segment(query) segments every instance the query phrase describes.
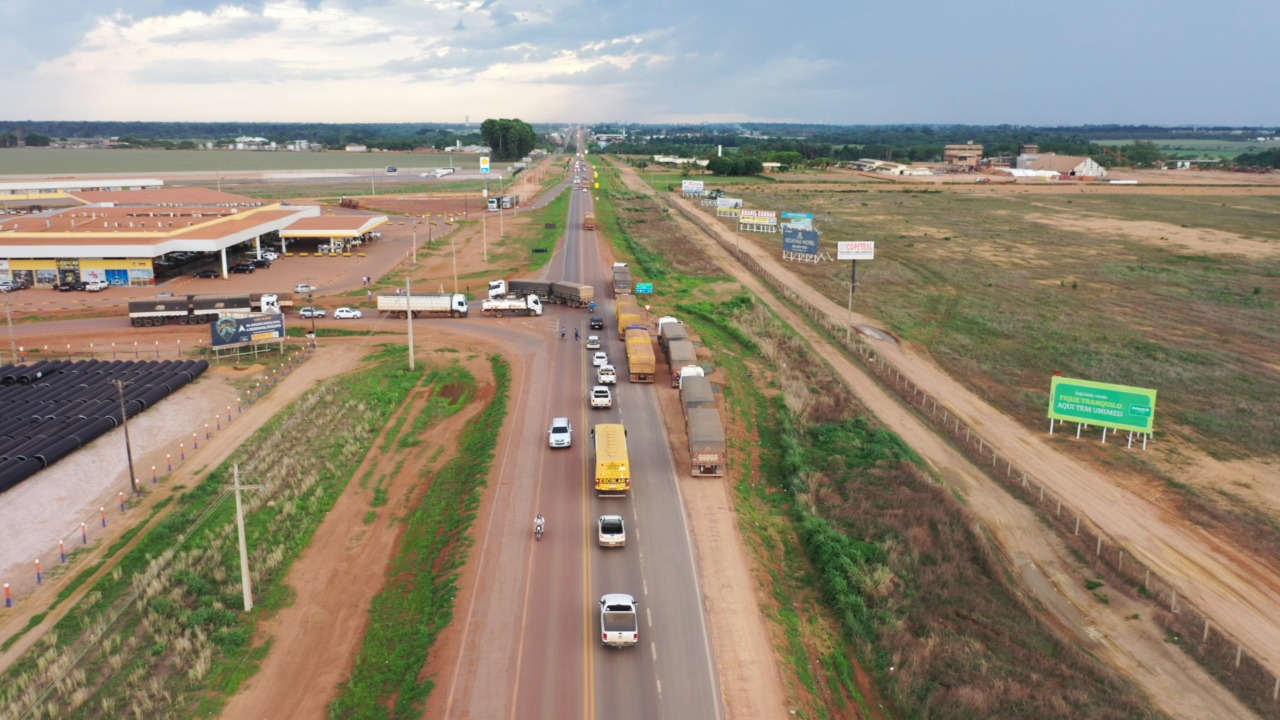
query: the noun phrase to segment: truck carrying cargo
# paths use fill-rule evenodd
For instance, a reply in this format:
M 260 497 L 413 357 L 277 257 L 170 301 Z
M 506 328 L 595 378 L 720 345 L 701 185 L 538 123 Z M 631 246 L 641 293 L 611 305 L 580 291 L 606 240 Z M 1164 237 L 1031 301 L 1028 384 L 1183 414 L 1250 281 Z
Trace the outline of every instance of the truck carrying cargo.
M 450 293 L 414 293 L 410 295 L 382 294 L 377 295 L 377 309 L 385 315 L 391 315 L 402 319 L 407 318 L 411 313 L 413 317 L 436 316 L 466 317 L 469 309 L 466 297 L 462 294 Z
M 279 295 L 270 293 L 257 293 L 238 295 L 182 295 L 157 298 L 153 300 L 134 300 L 127 304 L 132 327 L 161 326 L 173 321 L 182 325 L 210 323 L 225 315 L 245 316 L 256 312 L 265 313 L 281 313 Z
M 693 366 L 697 365 L 696 351 L 692 342 L 688 340 L 676 340 L 669 343 L 667 347 L 667 357 L 671 372 L 671 387 L 679 387 L 682 369 L 688 366 Z
M 619 267 L 615 265 L 613 272 L 613 288 L 615 296 L 632 292 L 633 285 L 630 271 L 628 267 Z
M 596 230 L 596 220 L 593 213 L 585 213 L 583 221 L 583 230 Z
M 704 376 L 683 377 L 680 386 L 680 392 L 682 404 L 686 417 L 690 409 L 705 408 L 715 408 L 715 400 L 710 381 Z
M 500 318 L 507 314 L 518 315 L 541 316 L 543 309 L 541 301 L 537 295 L 530 294 L 522 298 L 513 297 L 485 299 L 482 303 L 482 313 L 491 314 Z
M 669 347 L 671 342 L 679 340 L 688 341 L 690 337 L 687 326 L 683 323 L 664 323 L 659 328 L 659 343 L 663 349 L 669 356 L 670 352 Z
M 645 328 L 633 326 L 626 329 L 625 335 L 630 381 L 634 383 L 641 382 L 654 382 L 654 376 L 656 372 L 656 360 L 650 334 Z
M 626 340 L 626 331 L 629 326 L 638 325 L 644 326 L 644 316 L 643 311 L 639 306 L 628 303 L 619 303 L 616 308 L 616 320 L 618 324 L 620 340 Z
M 550 281 L 519 279 L 510 280 L 493 280 L 488 283 L 488 298 L 493 299 L 518 297 L 522 298 L 531 294 L 538 296 L 544 303 L 563 304 L 573 307 L 587 307 L 594 302 L 594 290 L 592 286 L 566 281 Z
M 689 442 L 691 470 L 693 476 L 702 477 L 714 477 L 723 476 L 727 462 L 726 441 L 721 416 L 715 408 L 692 408 L 686 414 L 686 426 Z

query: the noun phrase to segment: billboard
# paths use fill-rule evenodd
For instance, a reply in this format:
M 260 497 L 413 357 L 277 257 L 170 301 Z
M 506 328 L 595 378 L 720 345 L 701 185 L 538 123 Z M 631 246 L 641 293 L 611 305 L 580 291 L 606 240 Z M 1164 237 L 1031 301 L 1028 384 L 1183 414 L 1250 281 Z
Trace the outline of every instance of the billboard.
M 682 180 L 681 187 L 681 192 L 684 194 L 693 194 L 700 195 L 704 193 L 705 189 L 705 182 L 700 180 Z
M 716 199 L 716 205 L 717 209 L 737 209 L 743 207 L 743 200 L 739 198 L 720 197 Z
M 846 241 L 837 243 L 837 260 L 869 260 L 874 259 L 874 251 L 875 243 L 872 241 Z
M 1048 418 L 1150 434 L 1153 430 L 1156 390 L 1054 376 L 1051 381 L 1051 388 Z
M 743 224 L 761 225 L 776 226 L 778 222 L 777 211 L 767 210 L 743 209 L 739 216 L 739 222 Z
M 245 316 L 220 315 L 217 321 L 210 325 L 212 346 L 216 347 L 284 339 L 285 333 L 284 314 L 260 314 Z
M 812 230 L 813 222 L 813 213 L 783 212 L 781 215 L 783 222 L 795 227 L 807 230 Z
M 782 229 L 783 241 L 783 252 L 794 253 L 808 255 L 817 255 L 820 251 L 819 233 L 812 230 L 807 230 L 791 225 L 784 225 Z

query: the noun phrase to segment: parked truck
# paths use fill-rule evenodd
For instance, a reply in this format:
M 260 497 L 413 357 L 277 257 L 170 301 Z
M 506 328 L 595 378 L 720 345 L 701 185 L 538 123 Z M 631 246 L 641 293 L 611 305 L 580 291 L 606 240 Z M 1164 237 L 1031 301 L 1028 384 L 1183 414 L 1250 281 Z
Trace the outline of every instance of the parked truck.
M 719 411 L 713 408 L 692 408 L 686 412 L 686 426 L 689 443 L 691 470 L 692 476 L 703 477 L 716 477 L 723 476 L 727 462 L 725 433 Z
M 715 408 L 715 398 L 710 382 L 705 376 L 691 376 L 682 378 L 680 385 L 680 392 L 682 404 L 686 417 L 689 410 L 699 408 Z
M 596 220 L 593 213 L 585 213 L 583 221 L 583 230 L 596 230 Z
M 267 293 L 235 295 L 186 295 L 162 296 L 152 300 L 141 300 L 129 301 L 128 308 L 132 327 L 160 326 L 172 322 L 185 325 L 209 323 L 217 320 L 222 315 L 248 315 L 254 313 L 281 313 L 280 295 Z
M 647 329 L 642 326 L 632 326 L 627 328 L 625 335 L 625 339 L 630 381 L 634 383 L 643 382 L 654 382 L 654 377 L 656 373 L 656 361 L 651 337 Z
M 619 647 L 631 646 L 638 643 L 638 624 L 637 603 L 632 595 L 618 593 L 609 593 L 600 598 L 602 644 L 606 646 Z
M 615 296 L 632 292 L 633 284 L 630 271 L 626 264 L 615 264 L 613 268 L 613 288 Z
M 689 333 L 687 327 L 684 323 L 664 323 L 659 326 L 659 344 L 668 355 L 670 355 L 670 346 L 671 342 L 680 340 L 689 341 Z
M 619 340 L 626 340 L 626 331 L 629 326 L 639 325 L 643 327 L 644 319 L 644 312 L 639 306 L 629 303 L 618 303 L 616 309 L 616 318 L 619 330 Z
M 530 294 L 537 295 L 544 303 L 563 304 L 573 307 L 589 307 L 594 301 L 594 287 L 587 285 L 566 281 L 550 281 L 514 279 L 510 280 L 496 280 L 488 282 L 488 295 L 489 299 L 512 298 L 522 298 Z
M 470 309 L 465 295 L 454 293 L 414 293 L 410 295 L 382 294 L 377 295 L 377 309 L 384 314 L 406 319 L 411 313 L 413 317 L 435 316 L 466 317 Z
M 541 301 L 537 295 L 530 294 L 523 297 L 507 297 L 486 299 L 482 303 L 482 313 L 491 314 L 500 318 L 507 314 L 518 315 L 541 316 L 543 309 Z
M 687 367 L 697 367 L 696 351 L 691 340 L 675 340 L 667 344 L 667 357 L 669 366 L 671 370 L 671 387 L 679 387 L 682 374 Z

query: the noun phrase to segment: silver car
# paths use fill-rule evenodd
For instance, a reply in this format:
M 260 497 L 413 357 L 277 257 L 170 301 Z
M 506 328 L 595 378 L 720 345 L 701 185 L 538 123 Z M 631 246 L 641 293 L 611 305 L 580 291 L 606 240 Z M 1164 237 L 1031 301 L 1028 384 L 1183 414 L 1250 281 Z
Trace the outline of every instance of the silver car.
M 567 417 L 557 417 L 552 420 L 549 432 L 549 446 L 552 448 L 567 448 L 571 446 L 572 436 L 572 425 Z

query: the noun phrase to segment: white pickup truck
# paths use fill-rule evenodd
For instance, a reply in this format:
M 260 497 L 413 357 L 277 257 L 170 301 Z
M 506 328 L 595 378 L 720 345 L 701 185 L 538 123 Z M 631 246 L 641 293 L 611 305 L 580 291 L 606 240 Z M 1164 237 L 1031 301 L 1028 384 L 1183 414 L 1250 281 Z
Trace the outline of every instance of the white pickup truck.
M 597 385 L 592 388 L 590 395 L 590 405 L 593 409 L 598 408 L 610 408 L 612 405 L 612 398 L 610 389 L 602 385 Z
M 605 646 L 622 647 L 638 644 L 638 625 L 637 604 L 632 595 L 617 593 L 603 595 L 599 602 L 601 609 L 601 620 L 602 642 Z
M 616 384 L 617 377 L 615 368 L 611 365 L 605 365 L 597 369 L 597 380 L 600 385 L 607 385 Z

